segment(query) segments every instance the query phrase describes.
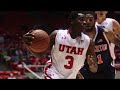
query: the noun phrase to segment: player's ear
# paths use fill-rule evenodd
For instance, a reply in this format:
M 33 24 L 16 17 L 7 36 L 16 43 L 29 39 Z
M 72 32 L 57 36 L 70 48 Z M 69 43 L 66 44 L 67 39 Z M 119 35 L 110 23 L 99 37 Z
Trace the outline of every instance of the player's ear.
M 97 11 L 95 11 L 95 14 L 97 14 Z
M 73 21 L 71 21 L 70 24 L 73 24 Z
M 105 11 L 106 15 L 108 12 L 109 11 Z

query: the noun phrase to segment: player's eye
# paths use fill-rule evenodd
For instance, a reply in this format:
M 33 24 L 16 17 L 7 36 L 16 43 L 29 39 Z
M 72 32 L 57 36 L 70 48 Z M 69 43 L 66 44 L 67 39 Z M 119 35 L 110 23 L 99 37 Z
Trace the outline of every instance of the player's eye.
M 84 21 L 84 18 L 81 18 L 78 20 L 83 21 Z
M 91 23 L 92 19 L 92 18 L 90 18 L 89 20 Z

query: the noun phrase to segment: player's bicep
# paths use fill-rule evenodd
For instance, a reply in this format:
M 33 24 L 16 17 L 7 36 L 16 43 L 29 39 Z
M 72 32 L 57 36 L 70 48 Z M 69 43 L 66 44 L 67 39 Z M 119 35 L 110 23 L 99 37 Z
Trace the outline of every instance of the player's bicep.
M 119 35 L 120 38 L 120 26 L 119 22 L 114 19 L 113 20 L 113 29 L 116 34 Z
M 55 40 L 58 30 L 53 31 L 50 35 L 50 44 L 49 49 L 50 51 L 55 43 Z

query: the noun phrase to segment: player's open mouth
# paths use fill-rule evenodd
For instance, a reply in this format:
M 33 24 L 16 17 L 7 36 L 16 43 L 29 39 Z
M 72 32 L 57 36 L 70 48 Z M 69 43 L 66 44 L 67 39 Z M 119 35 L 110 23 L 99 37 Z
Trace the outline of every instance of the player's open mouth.
M 103 15 L 103 13 L 100 13 L 100 15 Z

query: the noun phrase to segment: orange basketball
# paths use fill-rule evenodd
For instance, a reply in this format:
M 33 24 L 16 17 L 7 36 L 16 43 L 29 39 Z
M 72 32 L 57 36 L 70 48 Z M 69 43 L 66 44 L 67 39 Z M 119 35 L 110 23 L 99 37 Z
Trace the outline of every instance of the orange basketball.
M 50 41 L 49 34 L 48 36 L 47 32 L 43 31 L 45 30 L 38 29 L 33 31 L 30 33 L 34 35 L 34 38 L 32 42 L 30 47 L 29 47 L 32 51 L 37 52 L 43 52 L 47 50 L 49 46 Z

